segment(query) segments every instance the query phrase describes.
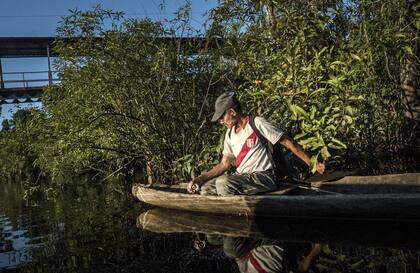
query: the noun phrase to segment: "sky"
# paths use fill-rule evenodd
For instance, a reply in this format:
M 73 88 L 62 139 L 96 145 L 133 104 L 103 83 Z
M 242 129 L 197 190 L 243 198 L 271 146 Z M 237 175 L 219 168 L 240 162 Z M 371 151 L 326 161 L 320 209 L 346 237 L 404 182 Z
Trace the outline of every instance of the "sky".
M 63 16 L 69 15 L 69 10 L 77 9 L 84 11 L 88 10 L 99 4 L 105 9 L 112 9 L 116 11 L 121 11 L 125 13 L 125 17 L 141 19 L 147 17 L 155 21 L 163 21 L 173 18 L 175 12 L 186 3 L 182 0 L 0 0 L 0 37 L 51 37 L 55 36 L 55 30 L 59 22 Z M 47 58 L 1 58 L 3 72 L 7 73 L 14 72 L 37 71 L 44 71 L 48 69 L 47 62 Z M 218 0 L 190 0 L 192 22 L 196 28 L 200 28 L 204 22 L 204 13 L 217 5 Z M 20 104 L 16 105 L 6 104 L 1 105 L 0 126 L 3 119 L 8 118 L 19 108 L 31 107 L 32 106 L 40 107 L 40 103 L 33 104 Z M 13 80 L 20 76 L 8 75 L 5 79 Z

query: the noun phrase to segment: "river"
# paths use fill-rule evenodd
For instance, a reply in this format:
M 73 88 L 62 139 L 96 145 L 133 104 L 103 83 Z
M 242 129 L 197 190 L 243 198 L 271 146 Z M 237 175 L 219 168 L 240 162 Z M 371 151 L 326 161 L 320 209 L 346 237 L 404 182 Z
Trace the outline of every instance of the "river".
M 25 201 L 23 186 L 19 183 L 1 182 L 0 187 L 0 272 L 213 272 L 289 272 L 310 264 L 308 272 L 399 272 L 420 272 L 420 225 L 411 223 L 378 223 L 283 219 L 252 219 L 211 215 L 203 215 L 152 208 L 115 192 L 97 187 L 74 186 L 50 198 L 34 198 Z

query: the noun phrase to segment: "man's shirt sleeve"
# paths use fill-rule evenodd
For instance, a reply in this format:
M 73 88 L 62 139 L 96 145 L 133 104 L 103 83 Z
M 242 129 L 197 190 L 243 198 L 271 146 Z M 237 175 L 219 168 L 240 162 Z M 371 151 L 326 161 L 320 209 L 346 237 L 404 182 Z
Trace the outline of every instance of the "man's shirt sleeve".
M 265 138 L 273 144 L 277 143 L 284 134 L 283 130 L 275 126 L 270 123 L 265 119 L 261 117 L 255 117 L 255 125 L 256 127 L 261 133 Z
M 229 134 L 230 130 L 227 130 L 226 135 L 225 133 L 224 146 L 222 154 L 225 156 L 233 157 L 234 156 L 233 153 L 231 146 L 229 142 L 230 138 L 229 139 Z

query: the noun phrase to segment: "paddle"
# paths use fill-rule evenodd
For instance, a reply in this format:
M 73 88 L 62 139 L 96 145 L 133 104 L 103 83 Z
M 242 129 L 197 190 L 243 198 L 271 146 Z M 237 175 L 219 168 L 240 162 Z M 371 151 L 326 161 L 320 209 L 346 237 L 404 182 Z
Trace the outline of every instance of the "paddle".
M 347 176 L 355 175 L 358 171 L 339 171 L 334 170 L 330 171 L 325 171 L 323 174 L 317 173 L 301 182 L 305 183 L 322 182 L 326 182 L 335 181 L 343 178 Z
M 292 180 L 291 183 L 284 183 L 287 185 L 295 185 L 300 188 L 304 189 L 313 190 L 319 192 L 331 194 L 343 194 L 336 192 L 319 189 L 318 187 L 314 187 L 313 188 L 312 183 L 319 182 L 327 182 L 336 181 L 343 178 L 347 176 L 353 175 L 357 173 L 356 171 L 340 171 L 333 170 L 329 171 L 325 171 L 323 174 L 318 173 L 302 181 L 303 180 Z

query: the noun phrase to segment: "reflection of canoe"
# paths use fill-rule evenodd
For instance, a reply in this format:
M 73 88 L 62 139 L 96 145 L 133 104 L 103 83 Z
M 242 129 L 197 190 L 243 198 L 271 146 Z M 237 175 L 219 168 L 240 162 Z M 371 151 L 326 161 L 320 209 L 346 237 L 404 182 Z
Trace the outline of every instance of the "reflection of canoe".
M 226 197 L 191 195 L 186 193 L 185 188 L 159 188 L 143 187 L 139 185 L 134 185 L 132 191 L 135 196 L 146 203 L 166 208 L 190 211 L 236 215 L 250 215 L 284 217 L 329 218 L 359 219 L 406 220 L 420 221 L 420 174 L 406 174 L 402 175 L 380 176 L 367 178 L 357 177 L 346 177 L 337 181 L 324 183 L 316 182 L 312 183 L 312 189 L 315 185 L 320 191 L 298 189 L 294 186 L 284 186 L 277 192 L 264 195 L 240 196 L 230 196 Z M 342 191 L 347 194 L 327 194 L 323 189 L 338 192 Z
M 234 237 L 261 237 L 260 233 L 254 231 L 252 218 L 246 217 L 216 214 L 205 214 L 183 211 L 177 211 L 161 208 L 156 208 L 142 213 L 137 219 L 137 225 L 139 228 L 158 233 L 179 233 L 188 232 L 201 233 L 213 235 L 217 234 Z
M 157 233 L 199 233 L 211 235 L 220 235 L 234 237 L 268 238 L 277 240 L 301 242 L 314 242 L 352 245 L 419 248 L 420 244 L 420 223 L 406 223 L 371 221 L 339 220 L 292 219 L 276 218 L 228 216 L 219 214 L 205 214 L 156 208 L 143 213 L 137 218 L 137 227 Z

